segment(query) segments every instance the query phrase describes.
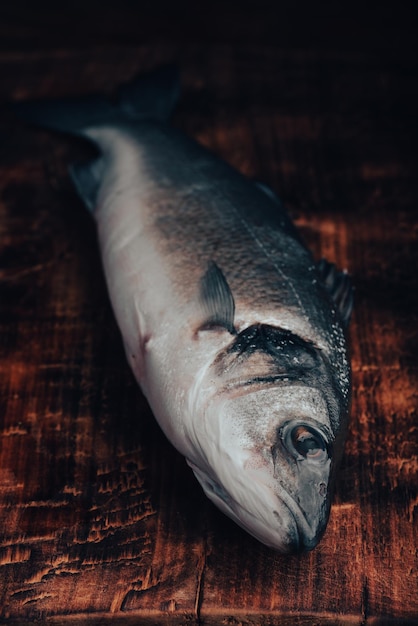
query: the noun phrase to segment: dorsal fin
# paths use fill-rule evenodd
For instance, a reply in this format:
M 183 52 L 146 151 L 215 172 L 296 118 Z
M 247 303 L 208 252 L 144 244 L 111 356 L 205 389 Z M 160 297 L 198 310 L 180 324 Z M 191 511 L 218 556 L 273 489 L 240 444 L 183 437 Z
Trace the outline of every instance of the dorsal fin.
M 226 328 L 231 333 L 235 333 L 234 323 L 235 305 L 233 296 L 225 277 L 220 269 L 215 262 L 211 261 L 206 272 L 201 280 L 200 291 L 200 303 L 203 310 L 204 321 L 199 330 L 210 330 L 211 328 L 222 327 Z
M 353 289 L 349 275 L 345 270 L 341 272 L 336 269 L 335 265 L 322 258 L 317 265 L 317 268 L 321 279 L 325 287 L 333 300 L 336 307 L 345 326 L 348 326 L 353 307 Z
M 264 183 L 258 180 L 254 180 L 255 185 L 259 189 L 265 194 L 274 202 L 281 207 L 282 207 L 282 203 L 279 197 L 276 193 L 271 187 Z

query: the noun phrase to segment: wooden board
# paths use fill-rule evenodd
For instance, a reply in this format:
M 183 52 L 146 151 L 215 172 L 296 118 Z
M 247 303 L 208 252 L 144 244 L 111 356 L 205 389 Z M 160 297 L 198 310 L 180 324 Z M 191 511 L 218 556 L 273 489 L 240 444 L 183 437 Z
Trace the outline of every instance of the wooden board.
M 244 173 L 270 184 L 280 195 L 317 259 L 324 256 L 351 272 L 356 290 L 356 304 L 350 331 L 354 387 L 351 425 L 328 529 L 320 545 L 311 553 L 283 558 L 257 542 L 221 514 L 206 499 L 183 460 L 161 434 L 127 366 L 104 284 L 94 226 L 68 182 L 65 165 L 84 154 L 78 144 L 21 126 L 8 112 L 1 119 L 0 278 L 0 618 L 5 625 L 39 620 L 52 624 L 245 624 L 412 624 L 418 615 L 416 543 L 417 498 L 416 415 L 417 400 L 416 159 L 411 133 L 417 103 L 414 64 L 406 57 L 395 61 L 372 54 L 337 51 L 295 51 L 271 46 L 150 44 L 3 52 L 0 56 L 1 100 L 67 95 L 110 89 L 136 72 L 172 60 L 182 66 L 184 97 L 174 120 L 177 126 L 217 152 Z

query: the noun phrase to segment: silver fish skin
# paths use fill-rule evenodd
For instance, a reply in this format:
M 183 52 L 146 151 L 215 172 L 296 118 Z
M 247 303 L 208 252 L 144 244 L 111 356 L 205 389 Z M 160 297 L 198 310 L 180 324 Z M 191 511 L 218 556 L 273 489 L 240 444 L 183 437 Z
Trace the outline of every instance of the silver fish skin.
M 219 508 L 257 539 L 282 553 L 313 549 L 323 533 L 328 519 L 332 487 L 347 428 L 350 392 L 350 374 L 344 331 L 353 305 L 348 277 L 324 261 L 316 265 L 276 196 L 247 178 L 166 123 L 177 98 L 178 82 L 172 70 L 165 68 L 121 88 L 116 105 L 97 98 L 70 102 L 22 103 L 17 113 L 34 123 L 79 135 L 94 143 L 100 151 L 97 160 L 71 168 L 73 182 L 96 220 L 104 269 L 110 297 L 131 368 L 165 434 L 186 459 L 206 494 Z

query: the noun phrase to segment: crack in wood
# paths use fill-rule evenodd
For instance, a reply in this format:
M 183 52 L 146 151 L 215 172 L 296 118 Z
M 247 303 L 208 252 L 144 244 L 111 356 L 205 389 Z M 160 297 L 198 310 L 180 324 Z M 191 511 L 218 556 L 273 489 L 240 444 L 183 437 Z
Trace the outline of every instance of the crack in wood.
M 369 595 L 368 580 L 366 576 L 363 583 L 361 599 L 361 613 L 362 617 L 361 626 L 366 626 L 368 621 L 369 613 Z
M 201 548 L 203 548 L 199 557 L 197 565 L 197 579 L 195 595 L 194 611 L 198 625 L 201 623 L 201 609 L 203 601 L 204 573 L 205 575 L 207 553 L 206 540 Z

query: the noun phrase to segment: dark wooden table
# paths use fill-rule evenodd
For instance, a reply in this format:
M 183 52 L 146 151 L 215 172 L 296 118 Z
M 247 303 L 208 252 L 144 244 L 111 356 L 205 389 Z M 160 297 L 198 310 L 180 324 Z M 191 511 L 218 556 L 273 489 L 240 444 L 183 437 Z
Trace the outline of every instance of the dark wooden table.
M 240 530 L 207 501 L 183 460 L 163 437 L 128 368 L 106 292 L 93 224 L 68 182 L 65 165 L 84 154 L 79 144 L 21 126 L 6 110 L 0 124 L 0 623 L 97 624 L 328 624 L 413 624 L 418 616 L 416 542 L 417 502 L 417 168 L 415 128 L 417 107 L 416 64 L 411 55 L 411 25 L 393 28 L 389 15 L 378 13 L 376 33 L 364 37 L 365 23 L 351 20 L 356 43 L 332 12 L 311 31 L 309 15 L 303 19 L 295 12 L 273 24 L 273 3 L 261 2 L 259 11 L 244 4 L 232 28 L 234 10 L 229 5 L 218 23 L 208 6 L 199 18 L 197 35 L 183 15 L 171 8 L 160 31 L 162 3 L 144 13 L 126 1 L 124 14 L 106 2 L 101 24 L 92 26 L 97 2 L 85 2 L 81 21 L 81 2 L 71 10 L 34 11 L 34 4 L 19 2 L 0 10 L 0 89 L 1 101 L 106 91 L 140 71 L 173 60 L 182 68 L 183 98 L 173 122 L 250 176 L 266 182 L 278 192 L 315 255 L 349 269 L 356 289 L 355 309 L 350 329 L 353 375 L 353 402 L 351 424 L 328 529 L 320 545 L 311 553 L 288 557 L 279 556 Z M 374 24 L 371 10 L 364 18 Z M 392 49 L 386 38 L 392 32 Z

